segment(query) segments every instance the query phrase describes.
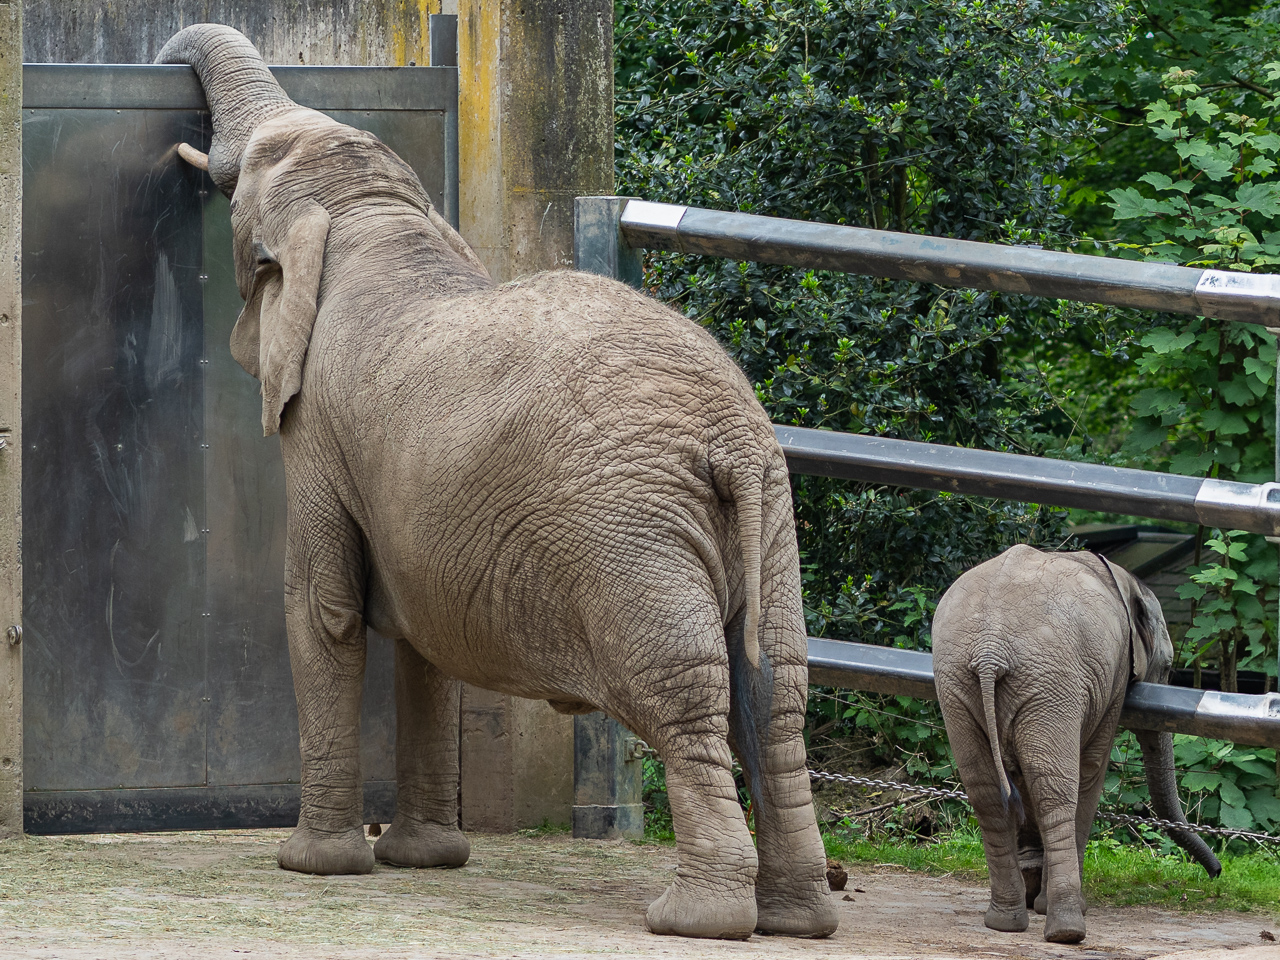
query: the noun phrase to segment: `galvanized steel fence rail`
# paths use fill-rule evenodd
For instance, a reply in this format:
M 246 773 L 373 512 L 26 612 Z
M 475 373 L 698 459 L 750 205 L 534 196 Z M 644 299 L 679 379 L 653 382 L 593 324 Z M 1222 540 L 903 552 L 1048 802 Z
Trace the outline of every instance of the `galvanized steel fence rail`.
M 641 285 L 643 249 L 716 256 L 904 280 L 1195 315 L 1280 328 L 1280 276 L 1247 274 L 1114 259 L 693 208 L 620 197 L 578 197 L 575 212 L 575 267 Z M 775 431 L 792 472 L 1172 520 L 1280 537 L 1280 483 L 1248 484 L 777 425 Z M 1280 694 L 1253 696 L 1134 683 L 1127 698 L 1122 723 L 1131 728 L 1175 731 L 1280 747 Z M 809 638 L 810 679 L 815 683 L 936 699 L 930 655 Z M 613 723 L 595 715 L 578 720 L 583 726 Z

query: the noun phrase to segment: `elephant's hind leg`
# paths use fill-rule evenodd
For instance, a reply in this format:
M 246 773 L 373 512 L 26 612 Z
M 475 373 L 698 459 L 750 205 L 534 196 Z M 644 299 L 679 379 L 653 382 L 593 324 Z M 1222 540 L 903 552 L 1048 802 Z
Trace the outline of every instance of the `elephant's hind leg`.
M 670 611 L 648 619 L 651 626 L 660 623 L 680 625 L 681 636 L 663 638 L 650 645 L 650 663 L 637 664 L 635 681 L 615 688 L 622 720 L 647 738 L 663 758 L 677 844 L 677 878 L 647 910 L 647 926 L 653 933 L 709 938 L 746 939 L 755 931 L 757 914 L 754 889 L 758 860 L 732 778 L 728 731 L 729 687 L 722 629 L 717 609 L 710 605 L 702 611 Z M 682 663 L 670 655 L 679 650 Z
M 1072 718 L 1055 717 L 1043 722 L 1026 722 L 1017 731 L 1023 775 L 1033 798 L 1044 846 L 1042 893 L 1045 899 L 1044 940 L 1057 943 L 1078 943 L 1085 938 L 1084 906 L 1080 878 L 1080 865 L 1077 843 L 1077 810 L 1080 785 L 1079 720 Z M 1047 750 L 1045 745 L 1055 743 L 1067 745 L 1062 750 Z
M 983 921 L 988 928 L 1004 932 L 1022 932 L 1028 928 L 1029 920 L 1026 903 L 1026 891 L 1018 858 L 1018 837 L 1016 816 L 1003 804 L 994 760 L 979 705 L 972 709 L 961 691 L 972 692 L 967 671 L 961 679 L 940 674 L 937 684 L 948 735 L 964 786 L 979 822 L 989 874 L 991 899 Z
M 801 937 L 825 937 L 834 933 L 840 920 L 826 882 L 826 856 L 814 813 L 802 733 L 804 709 L 786 701 L 795 699 L 793 690 L 775 694 L 785 702 L 776 705 L 769 742 L 764 751 L 762 789 L 753 794 L 753 809 L 760 868 L 756 883 L 757 929 L 764 933 Z M 775 668 L 775 678 L 782 679 L 788 687 L 794 686 L 794 675 L 804 678 L 808 670 L 787 666 Z M 807 683 L 801 678 L 802 687 L 807 693 Z
M 397 799 L 394 821 L 373 847 L 377 860 L 408 867 L 457 867 L 466 863 L 471 847 L 458 826 L 459 753 L 458 748 L 460 684 L 425 660 L 405 639 L 396 640 L 395 678 L 397 731 L 396 742 Z
M 333 500 L 322 505 L 305 499 L 306 490 L 297 491 L 289 506 L 285 587 L 286 623 L 299 720 L 301 760 L 301 805 L 298 828 L 281 846 L 277 859 L 282 868 L 321 875 L 370 873 L 375 855 L 364 837 L 359 728 L 366 646 L 365 625 L 362 617 L 364 572 L 361 534 L 347 513 Z

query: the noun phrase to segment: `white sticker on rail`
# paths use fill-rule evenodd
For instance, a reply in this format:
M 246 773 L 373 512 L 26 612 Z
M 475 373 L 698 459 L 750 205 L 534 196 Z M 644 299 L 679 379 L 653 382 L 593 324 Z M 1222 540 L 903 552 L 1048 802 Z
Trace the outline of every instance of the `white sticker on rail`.
M 653 228 L 677 229 L 681 220 L 687 209 L 685 205 L 676 205 L 639 200 L 628 200 L 620 220 L 622 224 Z

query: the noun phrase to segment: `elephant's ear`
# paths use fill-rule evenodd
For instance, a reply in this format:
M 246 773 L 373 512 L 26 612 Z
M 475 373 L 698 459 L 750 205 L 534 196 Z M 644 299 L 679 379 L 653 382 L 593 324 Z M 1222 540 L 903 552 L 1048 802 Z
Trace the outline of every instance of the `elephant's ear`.
M 330 219 L 323 207 L 310 200 L 297 204 L 277 248 L 272 250 L 266 239 L 255 240 L 256 270 L 248 297 L 231 335 L 231 353 L 244 369 L 261 381 L 263 399 L 262 420 L 265 437 L 277 432 L 285 404 L 301 387 L 303 366 L 317 311 L 317 302 Z
M 1129 623 L 1132 678 L 1141 681 L 1162 680 L 1172 660 L 1172 650 L 1159 601 L 1149 589 L 1130 573 L 1112 563 L 1104 557 L 1099 556 L 1111 574 L 1126 608 Z

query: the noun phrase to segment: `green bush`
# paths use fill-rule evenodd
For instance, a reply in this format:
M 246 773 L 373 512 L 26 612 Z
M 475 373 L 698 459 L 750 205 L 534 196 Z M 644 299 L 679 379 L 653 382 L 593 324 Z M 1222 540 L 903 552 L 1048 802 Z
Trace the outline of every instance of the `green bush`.
M 1044 242 L 1063 227 L 1050 178 L 1059 163 L 1058 143 L 1084 130 L 1059 109 L 1066 91 L 1053 81 L 1051 65 L 1070 54 L 1070 39 L 1043 24 L 1038 4 L 1015 1 L 930 0 L 911 4 L 876 0 L 627 0 L 616 7 L 618 191 L 656 200 L 796 218 L 1006 242 Z M 653 292 L 708 326 L 743 367 L 775 422 L 998 449 L 1021 449 L 1041 396 L 1002 349 L 1011 329 L 1038 322 L 1027 301 L 998 295 L 678 255 L 652 256 L 646 277 Z M 934 600 L 962 569 L 1016 542 L 1061 543 L 1061 513 L 1037 507 L 797 477 L 794 486 L 810 630 L 834 638 L 927 647 L 927 620 L 908 618 L 919 593 Z

